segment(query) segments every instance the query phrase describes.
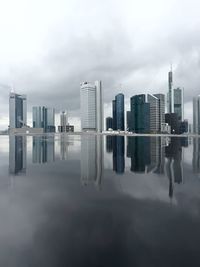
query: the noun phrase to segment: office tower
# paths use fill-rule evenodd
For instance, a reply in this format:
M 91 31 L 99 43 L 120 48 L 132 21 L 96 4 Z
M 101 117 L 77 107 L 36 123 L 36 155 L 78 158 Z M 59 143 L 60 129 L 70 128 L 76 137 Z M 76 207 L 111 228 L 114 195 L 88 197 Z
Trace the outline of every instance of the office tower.
M 165 116 L 165 121 L 169 126 L 170 124 L 171 129 L 171 133 L 174 134 L 179 134 L 180 132 L 180 123 L 178 119 L 178 115 L 175 113 L 166 113 Z
M 27 124 L 27 102 L 26 95 L 20 95 L 13 92 L 11 92 L 9 98 L 9 124 L 10 128 L 21 128 Z
M 111 117 L 107 117 L 106 120 L 106 130 L 111 129 L 113 129 L 113 118 Z
M 118 129 L 116 127 L 116 100 L 112 100 L 112 106 L 113 120 L 113 130 L 114 130 Z
M 101 132 L 103 129 L 103 107 L 102 90 L 102 86 L 101 81 L 95 81 L 95 83 L 83 82 L 80 87 L 80 92 L 81 112 L 81 127 L 83 131 L 91 130 L 94 131 Z
M 174 101 L 173 86 L 173 75 L 172 68 L 168 73 L 168 89 L 169 89 L 167 97 L 168 107 L 168 113 L 174 113 Z
M 124 95 L 121 93 L 115 96 L 116 104 L 116 130 L 120 130 L 124 131 Z
M 200 95 L 198 96 L 193 98 L 193 133 L 198 134 L 200 134 Z
M 158 133 L 159 131 L 159 99 L 155 96 L 151 94 L 148 94 L 147 96 L 147 100 L 150 105 L 150 132 L 153 133 Z
M 67 114 L 65 111 L 62 111 L 61 115 L 60 113 L 60 120 L 61 132 L 66 132 L 66 126 L 68 125 L 68 121 Z
M 94 136 L 82 136 L 81 141 L 81 179 L 82 185 L 86 185 L 94 183 L 98 188 L 101 184 L 102 175 L 103 167 L 103 141 L 102 136 L 96 135 L 92 135 Z
M 124 148 L 124 136 L 114 136 L 112 137 L 113 143 L 112 141 L 113 149 L 113 169 L 117 174 L 121 174 L 124 173 L 125 165 Z
M 130 131 L 131 123 L 131 111 L 127 111 L 127 128 L 126 126 L 127 131 Z
M 25 173 L 26 171 L 26 164 L 27 146 L 27 141 L 25 136 L 16 136 L 10 135 L 9 138 L 9 170 L 10 174 L 15 174 L 15 175 L 19 173 Z
M 158 98 L 159 104 L 159 132 L 161 132 L 161 126 L 164 122 L 165 124 L 165 95 L 163 94 L 154 94 L 154 96 Z
M 131 117 L 130 130 L 137 133 L 149 133 L 150 129 L 150 104 L 145 102 L 145 95 L 143 94 L 139 95 L 136 95 L 132 97 L 131 97 L 130 101 L 131 111 Z
M 177 89 L 173 89 L 174 98 L 173 96 L 174 102 L 174 114 L 175 112 L 178 116 L 178 120 L 180 121 L 183 121 L 184 117 L 184 104 L 183 102 L 184 92 L 183 88 L 175 88 Z
M 44 107 L 37 106 L 39 107 L 34 107 L 32 108 L 33 122 L 33 128 L 43 128 L 44 130 L 44 132 L 55 132 L 55 112 L 54 108 L 49 108 L 42 106 Z

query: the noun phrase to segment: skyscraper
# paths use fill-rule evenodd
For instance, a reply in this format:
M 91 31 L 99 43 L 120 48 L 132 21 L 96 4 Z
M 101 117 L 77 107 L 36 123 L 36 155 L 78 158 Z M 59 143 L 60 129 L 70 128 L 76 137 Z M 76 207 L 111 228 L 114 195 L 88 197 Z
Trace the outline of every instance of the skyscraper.
M 198 134 L 200 134 L 200 95 L 198 96 L 193 98 L 193 133 Z
M 87 130 L 91 130 L 101 132 L 103 129 L 103 115 L 102 86 L 101 81 L 95 81 L 95 83 L 83 82 L 80 87 L 80 92 L 81 112 L 81 127 L 83 131 Z
M 121 93 L 115 96 L 115 100 L 112 101 L 113 111 L 113 129 L 116 130 L 120 130 L 124 131 L 124 95 Z
M 139 95 L 136 95 L 132 97 L 131 97 L 130 101 L 131 111 L 131 115 L 130 130 L 135 132 L 138 133 L 149 133 L 150 129 L 150 104 L 145 102 L 145 95 L 143 94 Z
M 21 128 L 27 124 L 27 102 L 26 95 L 20 95 L 13 92 L 11 92 L 9 98 L 9 124 L 10 128 Z
M 159 127 L 160 129 L 159 124 L 159 99 L 155 96 L 151 94 L 148 94 L 147 96 L 147 100 L 150 105 L 150 131 L 153 133 L 158 133 L 159 131 Z
M 113 118 L 111 117 L 107 117 L 106 120 L 106 130 L 111 129 L 113 129 Z
M 175 113 L 178 115 L 178 119 L 179 121 L 183 121 L 184 119 L 184 92 L 183 88 L 179 88 L 179 87 L 174 89 L 173 86 L 173 75 L 172 68 L 171 70 L 168 74 L 168 82 L 169 90 L 167 95 L 168 109 L 168 113 Z
M 154 94 L 154 96 L 158 98 L 159 102 L 159 132 L 161 132 L 161 124 L 164 123 L 165 123 L 165 95 L 163 94 Z
M 173 76 L 172 67 L 171 69 L 168 73 L 168 89 L 169 89 L 167 97 L 168 107 L 168 113 L 174 113 L 174 101 L 173 86 Z
M 54 108 L 43 107 L 37 106 L 39 107 L 34 107 L 32 108 L 33 122 L 33 128 L 43 128 L 44 130 L 44 132 L 55 132 L 55 112 Z
M 113 130 L 114 130 L 118 129 L 116 127 L 116 100 L 112 100 L 112 106 L 113 120 Z
M 174 97 L 173 96 L 174 102 L 174 114 L 175 112 L 178 116 L 178 120 L 180 121 L 183 121 L 184 119 L 184 105 L 183 107 L 184 103 L 183 102 L 184 92 L 183 88 L 179 88 L 179 87 L 175 89 L 173 89 L 173 93 Z

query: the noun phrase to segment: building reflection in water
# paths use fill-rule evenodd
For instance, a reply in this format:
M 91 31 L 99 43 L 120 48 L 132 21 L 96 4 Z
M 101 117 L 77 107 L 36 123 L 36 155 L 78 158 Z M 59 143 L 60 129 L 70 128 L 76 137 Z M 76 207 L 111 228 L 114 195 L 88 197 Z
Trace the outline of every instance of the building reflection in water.
M 200 139 L 198 138 L 193 138 L 193 158 L 192 162 L 193 170 L 194 173 L 200 173 Z
M 42 136 L 44 137 L 38 136 L 33 136 L 33 140 L 32 155 L 32 162 L 35 163 L 40 163 L 40 164 L 44 163 L 51 162 L 55 161 L 55 147 L 54 136 L 46 137 L 48 136 Z
M 124 136 L 114 136 L 112 137 L 113 155 L 113 169 L 116 173 L 120 174 L 124 173 L 125 165 L 124 148 Z
M 26 173 L 26 165 L 27 147 L 27 143 L 26 136 L 14 136 L 10 135 L 9 138 L 9 170 L 10 174 L 14 174 L 15 175 L 20 174 L 18 173 L 22 174 Z
M 174 183 L 179 184 L 183 183 L 183 175 L 182 156 L 183 158 L 182 146 L 187 146 L 187 140 L 183 138 L 178 138 L 172 137 L 169 146 L 166 147 L 165 152 L 165 157 L 167 158 L 166 167 L 166 173 L 169 180 L 169 197 L 171 198 L 173 197 L 173 193 Z
M 102 178 L 103 164 L 103 140 L 102 136 L 96 135 L 91 135 L 89 136 L 82 136 L 81 139 L 81 181 L 82 185 L 94 184 L 98 187 L 100 187 Z
M 150 165 L 151 161 L 150 160 L 150 138 L 140 136 L 142 137 L 128 137 L 127 140 L 127 157 L 131 158 L 131 172 L 142 173 L 146 171 L 147 171 L 147 166 Z
M 113 136 L 106 136 L 106 152 L 109 153 L 113 152 Z

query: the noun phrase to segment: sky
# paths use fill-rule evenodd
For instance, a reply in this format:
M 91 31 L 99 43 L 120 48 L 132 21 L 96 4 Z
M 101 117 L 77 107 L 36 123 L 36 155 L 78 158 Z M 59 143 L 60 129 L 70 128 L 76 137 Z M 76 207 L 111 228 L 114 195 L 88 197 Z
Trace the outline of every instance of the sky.
M 104 95 L 104 117 L 111 115 L 111 102 L 115 95 L 120 92 L 124 93 L 126 98 L 126 109 L 129 109 L 130 96 L 141 93 L 167 93 L 168 84 L 167 77 L 171 64 L 173 64 L 174 82 L 174 87 L 184 87 L 185 118 L 192 122 L 192 97 L 200 94 L 200 18 L 199 14 L 200 4 L 199 0 L 142 0 L 138 1 L 132 0 L 31 0 L 0 0 L 0 131 L 8 127 L 8 98 L 11 86 L 17 94 L 27 94 L 28 104 L 28 125 L 32 123 L 31 111 L 33 106 L 40 105 L 55 107 L 57 114 L 62 110 L 67 110 L 69 115 L 69 122 L 75 125 L 75 129 L 80 128 L 80 82 L 102 80 Z

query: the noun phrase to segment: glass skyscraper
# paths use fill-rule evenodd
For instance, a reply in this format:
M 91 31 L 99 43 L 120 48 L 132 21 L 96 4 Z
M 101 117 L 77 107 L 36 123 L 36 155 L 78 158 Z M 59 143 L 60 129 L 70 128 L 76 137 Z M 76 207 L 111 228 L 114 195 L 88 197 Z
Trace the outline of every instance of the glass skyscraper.
M 112 101 L 113 105 L 113 129 L 116 130 L 120 130 L 124 131 L 124 95 L 121 93 L 115 96 L 115 100 Z
M 27 102 L 26 95 L 20 95 L 13 92 L 11 92 L 9 98 L 9 124 L 10 128 L 21 128 L 27 124 Z
M 130 101 L 131 109 L 130 131 L 132 131 L 138 133 L 149 133 L 150 129 L 150 104 L 145 102 L 145 95 L 143 94 L 139 95 L 136 95 L 132 97 L 131 97 Z
M 42 106 L 44 107 L 37 106 L 39 107 L 34 107 L 32 108 L 33 122 L 33 128 L 43 128 L 44 130 L 44 132 L 55 132 L 55 112 L 54 108 L 49 108 Z

